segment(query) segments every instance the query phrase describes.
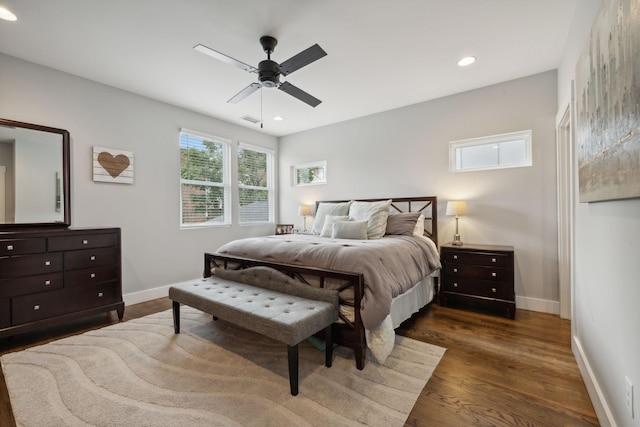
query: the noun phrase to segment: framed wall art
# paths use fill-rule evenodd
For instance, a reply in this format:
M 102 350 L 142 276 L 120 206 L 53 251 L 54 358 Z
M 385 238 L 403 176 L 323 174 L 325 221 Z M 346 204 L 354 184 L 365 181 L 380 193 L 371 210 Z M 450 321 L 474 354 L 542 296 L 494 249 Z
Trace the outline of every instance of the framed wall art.
M 108 182 L 124 184 L 133 184 L 134 170 L 134 159 L 133 152 L 95 146 L 93 148 L 93 182 Z

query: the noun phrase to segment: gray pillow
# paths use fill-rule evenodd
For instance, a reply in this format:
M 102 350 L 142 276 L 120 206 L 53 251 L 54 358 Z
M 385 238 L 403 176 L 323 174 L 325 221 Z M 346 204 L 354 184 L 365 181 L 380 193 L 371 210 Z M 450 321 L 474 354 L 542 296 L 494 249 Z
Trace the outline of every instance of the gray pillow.
M 320 235 L 323 228 L 326 215 L 340 216 L 344 216 L 349 214 L 349 207 L 351 203 L 349 200 L 349 202 L 337 203 L 320 203 L 318 206 L 314 221 L 312 228 L 312 233 L 316 235 Z
M 387 218 L 386 235 L 413 235 L 416 224 L 420 216 L 420 212 L 410 212 L 408 213 L 400 213 L 391 215 Z
M 333 223 L 332 233 L 331 238 L 347 239 L 352 239 L 363 240 L 367 239 L 367 221 L 338 221 Z
M 333 223 L 340 221 L 349 221 L 349 216 L 342 216 L 326 215 L 325 218 L 324 225 L 321 232 L 320 237 L 331 237 L 332 235 Z

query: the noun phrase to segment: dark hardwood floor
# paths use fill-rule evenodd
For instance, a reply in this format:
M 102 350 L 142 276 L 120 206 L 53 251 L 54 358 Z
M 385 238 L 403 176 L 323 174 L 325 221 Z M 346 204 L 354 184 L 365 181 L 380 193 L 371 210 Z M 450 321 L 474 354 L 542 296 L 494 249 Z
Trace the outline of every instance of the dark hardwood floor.
M 398 332 L 403 335 L 447 348 L 446 353 L 422 392 L 407 421 L 407 426 L 598 426 L 599 424 L 570 348 L 570 322 L 549 314 L 518 310 L 515 320 L 453 308 L 441 307 L 436 304 L 424 309 L 402 325 Z M 64 326 L 8 338 L 0 339 L 0 354 L 19 350 L 118 322 L 114 313 L 70 323 Z M 126 307 L 124 321 L 171 308 L 171 303 L 168 297 Z M 4 378 L 0 371 L 0 426 L 15 426 Z

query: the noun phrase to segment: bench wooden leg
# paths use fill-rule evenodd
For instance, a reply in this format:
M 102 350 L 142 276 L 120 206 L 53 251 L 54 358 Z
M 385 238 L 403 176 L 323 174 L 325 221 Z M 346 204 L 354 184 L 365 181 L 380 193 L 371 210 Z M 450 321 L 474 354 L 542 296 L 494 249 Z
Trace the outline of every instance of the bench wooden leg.
M 173 313 L 174 329 L 175 334 L 179 334 L 180 332 L 180 303 L 175 301 L 173 301 L 173 306 L 172 304 L 173 309 Z
M 293 346 L 288 345 L 288 356 L 289 374 L 291 395 L 296 396 L 298 393 L 298 363 L 299 359 L 298 352 L 298 346 L 297 344 Z
M 325 367 L 332 367 L 333 350 L 332 329 L 332 325 L 325 328 Z

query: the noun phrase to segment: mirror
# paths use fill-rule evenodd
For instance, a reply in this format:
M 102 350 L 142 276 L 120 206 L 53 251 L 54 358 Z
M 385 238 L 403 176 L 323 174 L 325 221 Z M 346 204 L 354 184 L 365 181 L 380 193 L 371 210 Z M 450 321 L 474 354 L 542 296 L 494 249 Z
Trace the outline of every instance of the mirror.
M 53 226 L 68 227 L 70 223 L 70 143 L 69 132 L 65 130 L 4 119 L 0 119 L 0 229 L 30 226 Z

